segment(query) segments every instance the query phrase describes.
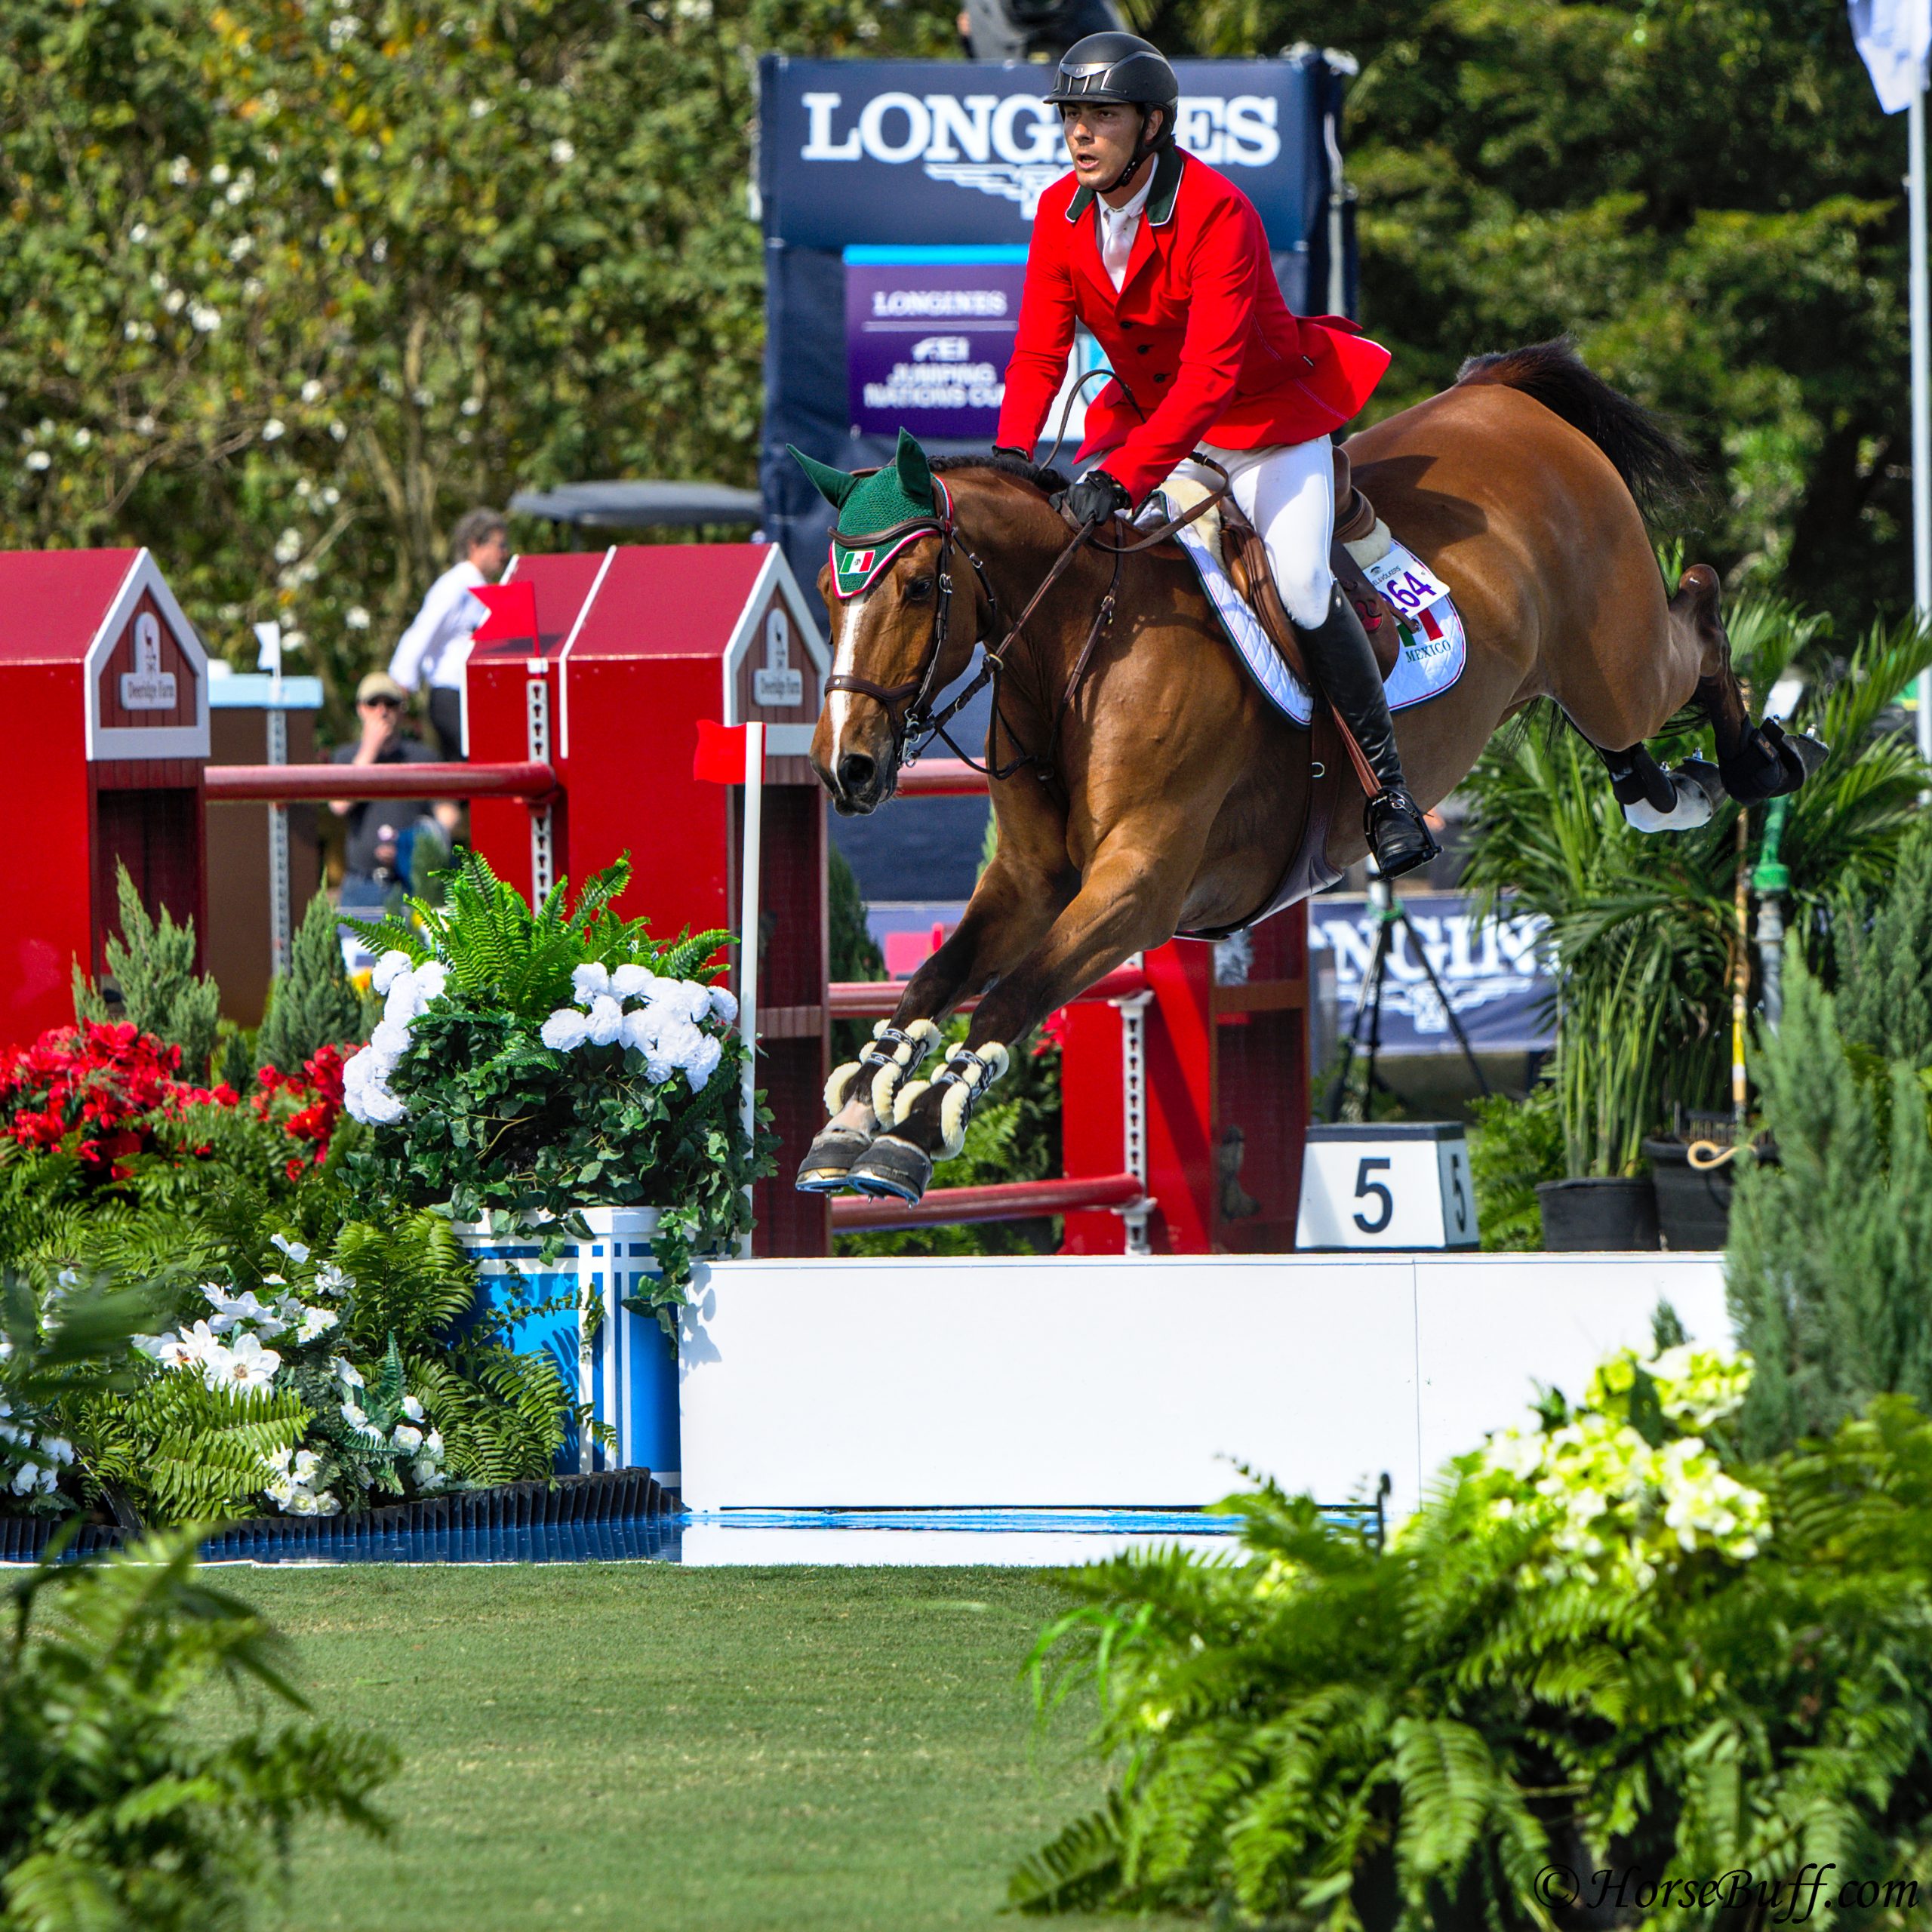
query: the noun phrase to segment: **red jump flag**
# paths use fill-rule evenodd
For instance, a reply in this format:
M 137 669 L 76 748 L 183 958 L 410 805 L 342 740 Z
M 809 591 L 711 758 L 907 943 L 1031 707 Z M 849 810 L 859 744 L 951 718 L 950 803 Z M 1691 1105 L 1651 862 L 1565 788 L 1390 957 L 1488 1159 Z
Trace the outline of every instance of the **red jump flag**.
M 727 785 L 741 785 L 746 780 L 746 726 L 728 726 L 702 717 L 697 721 L 698 736 L 693 766 L 694 780 Z
M 534 581 L 527 580 L 472 587 L 472 594 L 485 606 L 490 614 L 473 632 L 473 643 L 482 644 L 503 641 L 528 641 L 534 646 L 538 642 Z

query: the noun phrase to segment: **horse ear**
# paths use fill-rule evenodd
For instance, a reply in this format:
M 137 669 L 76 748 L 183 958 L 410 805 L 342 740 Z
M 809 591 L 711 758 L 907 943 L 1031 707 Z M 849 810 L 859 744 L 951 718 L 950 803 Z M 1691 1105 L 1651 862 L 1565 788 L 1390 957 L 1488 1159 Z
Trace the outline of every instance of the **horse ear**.
M 914 501 L 922 503 L 930 502 L 932 496 L 932 476 L 928 457 L 918 441 L 902 427 L 894 464 L 903 488 Z
M 795 460 L 823 499 L 835 508 L 841 508 L 860 480 L 851 474 L 819 462 L 788 443 L 787 451 Z

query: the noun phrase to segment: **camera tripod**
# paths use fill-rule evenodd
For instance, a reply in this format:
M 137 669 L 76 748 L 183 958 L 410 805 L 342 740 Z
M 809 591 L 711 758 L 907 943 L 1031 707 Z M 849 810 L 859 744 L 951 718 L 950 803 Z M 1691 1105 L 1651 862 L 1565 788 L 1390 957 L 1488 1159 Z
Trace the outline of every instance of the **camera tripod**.
M 1366 1119 L 1377 1082 L 1377 1063 L 1380 1047 L 1383 999 L 1390 955 L 1404 933 L 1413 941 L 1411 950 L 1441 1004 L 1447 1023 L 1484 1098 L 1491 1092 L 1467 1036 L 1401 901 L 1370 860 L 1368 899 L 1377 920 L 1376 940 L 1370 968 L 1346 1038 L 1341 1042 L 1325 1110 L 1325 1119 L 1331 1124 L 1340 1120 L 1356 1053 L 1361 1047 L 1364 1020 L 1367 1026 L 1362 1115 Z

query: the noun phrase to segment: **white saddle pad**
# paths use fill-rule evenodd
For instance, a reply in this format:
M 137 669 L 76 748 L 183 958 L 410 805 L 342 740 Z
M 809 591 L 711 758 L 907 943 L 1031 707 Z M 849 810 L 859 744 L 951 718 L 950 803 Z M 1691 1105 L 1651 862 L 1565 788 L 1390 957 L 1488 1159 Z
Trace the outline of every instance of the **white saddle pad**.
M 1466 640 L 1463 626 L 1449 590 L 1423 562 L 1378 524 L 1376 534 L 1352 549 L 1367 574 L 1401 614 L 1401 643 L 1399 660 L 1385 684 L 1386 699 L 1392 712 L 1423 702 L 1451 688 L 1466 663 Z M 1306 728 L 1312 718 L 1313 696 L 1290 670 L 1229 577 L 1222 555 L 1220 517 L 1217 508 L 1177 532 L 1237 654 L 1266 696 L 1291 721 Z M 1149 525 L 1183 512 L 1205 492 L 1201 485 L 1177 478 L 1152 497 L 1139 521 Z

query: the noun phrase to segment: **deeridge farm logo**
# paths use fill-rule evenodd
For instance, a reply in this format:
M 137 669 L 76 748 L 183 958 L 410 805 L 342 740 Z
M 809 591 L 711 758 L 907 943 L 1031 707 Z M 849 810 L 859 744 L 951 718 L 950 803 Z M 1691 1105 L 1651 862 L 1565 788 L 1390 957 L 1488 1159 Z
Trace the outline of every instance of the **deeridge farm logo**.
M 808 138 L 799 157 L 812 162 L 872 161 L 895 165 L 919 162 L 926 177 L 1015 202 L 1023 220 L 1034 217 L 1041 192 L 1067 171 L 1057 112 L 1032 94 L 955 96 L 891 91 L 872 96 L 854 114 L 846 109 L 838 92 L 811 92 L 799 97 L 808 115 Z M 1277 100 L 1262 95 L 1223 96 L 1183 96 L 1177 117 L 1177 143 L 1195 157 L 1212 165 L 1258 168 L 1273 164 L 1280 154 Z

